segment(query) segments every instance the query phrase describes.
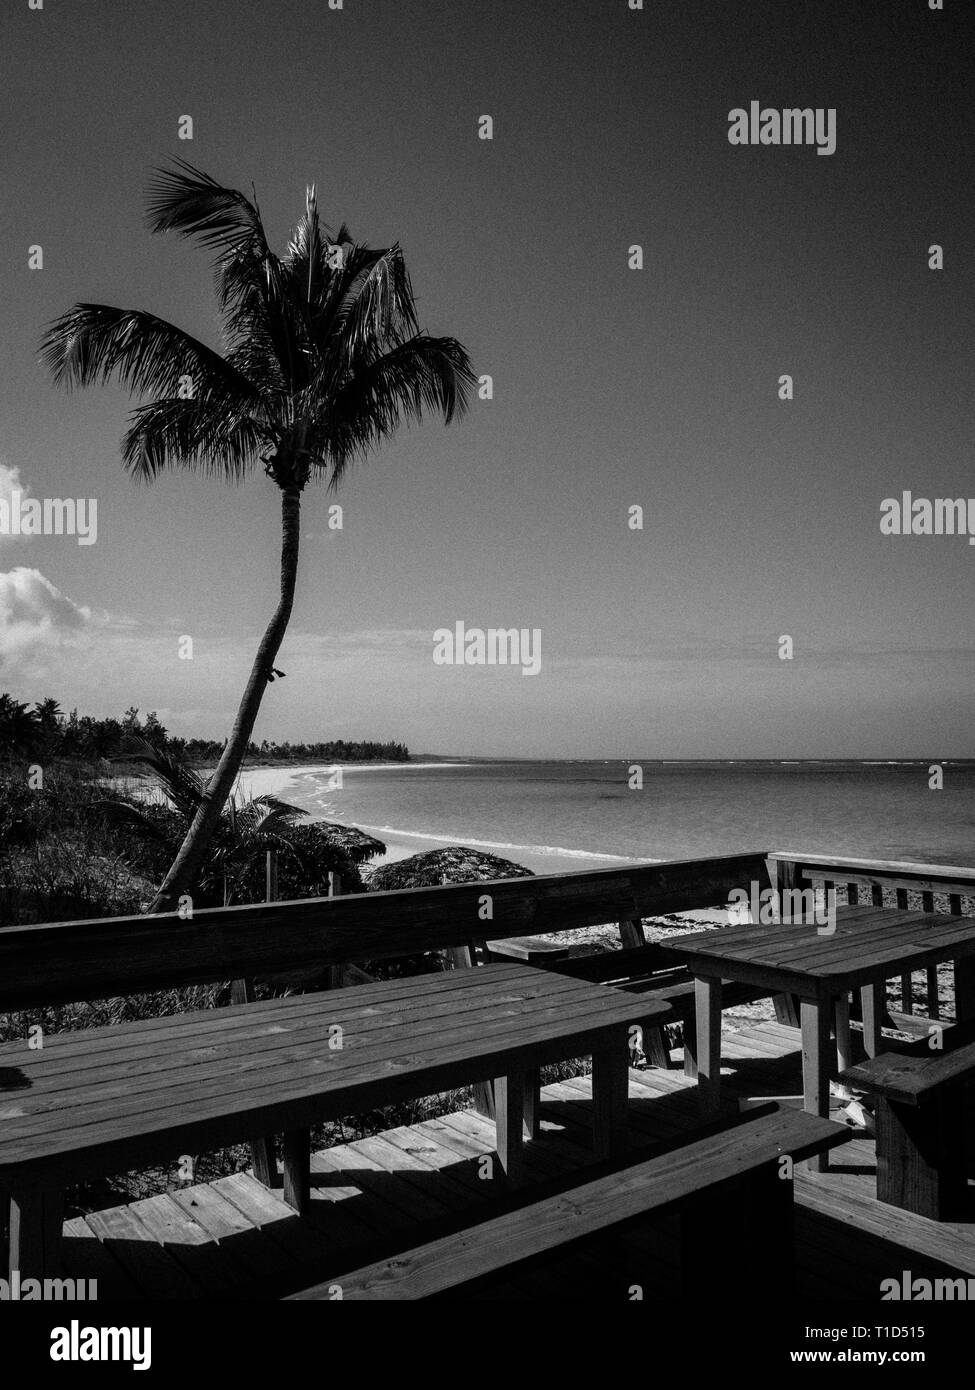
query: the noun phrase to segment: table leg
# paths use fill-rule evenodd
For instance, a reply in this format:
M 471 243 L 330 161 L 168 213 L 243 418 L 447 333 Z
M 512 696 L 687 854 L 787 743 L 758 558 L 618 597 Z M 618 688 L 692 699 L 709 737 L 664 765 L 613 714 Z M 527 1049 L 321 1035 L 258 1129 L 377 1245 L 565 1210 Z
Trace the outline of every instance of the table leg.
M 0 1186 L 0 1277 L 7 1278 L 9 1274 L 9 1236 L 10 1202 L 9 1193 Z
M 525 1111 L 525 1079 L 523 1074 L 518 1073 L 496 1079 L 494 1091 L 497 1152 L 501 1166 L 510 1183 L 516 1183 L 522 1178 L 524 1165 L 523 1134 Z
M 627 1139 L 627 1115 L 629 1072 L 629 1060 L 626 1033 L 621 1038 L 617 1038 L 612 1045 L 593 1053 L 592 1089 L 594 1120 L 594 1148 L 600 1159 L 614 1156 L 625 1150 Z
M 27 1278 L 41 1279 L 60 1277 L 61 1245 L 63 1222 L 63 1192 L 59 1190 L 32 1191 L 10 1192 L 9 1197 L 8 1251 L 8 1278 L 12 1281 L 15 1270 L 19 1271 L 21 1283 Z
M 282 1140 L 283 1158 L 283 1201 L 299 1214 L 306 1214 L 310 1201 L 310 1130 L 300 1129 L 285 1133 Z
M 800 1009 L 801 1019 L 804 1095 L 804 1108 L 806 1112 L 827 1118 L 829 1114 L 829 1079 L 833 1058 L 830 1027 L 830 1000 L 803 1000 Z M 817 1154 L 807 1161 L 812 1171 L 828 1171 L 828 1154 Z
M 526 1138 L 537 1139 L 540 1134 L 540 1092 L 541 1084 L 540 1069 L 535 1068 L 525 1074 L 524 1085 L 524 1126 Z
M 699 1102 L 702 1114 L 706 1117 L 716 1116 L 720 1110 L 721 1026 L 722 983 L 721 978 L 695 978 L 696 1038 L 696 1061 Z
M 867 984 L 860 989 L 861 999 L 864 1048 L 868 1057 L 875 1057 L 880 1053 L 882 1045 L 882 1035 L 881 1031 L 886 1001 L 886 987 L 885 982 Z

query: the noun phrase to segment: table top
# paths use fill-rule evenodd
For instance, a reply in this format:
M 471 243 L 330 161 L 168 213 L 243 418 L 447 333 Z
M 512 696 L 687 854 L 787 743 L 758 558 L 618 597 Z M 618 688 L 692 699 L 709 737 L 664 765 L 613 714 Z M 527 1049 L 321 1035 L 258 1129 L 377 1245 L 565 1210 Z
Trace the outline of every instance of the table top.
M 606 1041 L 606 1034 L 670 1009 L 599 985 L 520 965 L 498 964 L 190 1013 L 45 1038 L 42 1050 L 30 1051 L 25 1040 L 0 1046 L 0 1175 L 57 1166 L 58 1158 L 89 1150 L 94 1172 L 98 1153 L 122 1164 L 159 1149 L 160 1136 L 173 1137 L 173 1153 L 188 1153 L 424 1095 L 591 1052 Z
M 657 943 L 684 961 L 696 976 L 721 978 L 811 997 L 825 996 L 945 960 L 975 954 L 975 922 L 974 918 L 870 906 L 838 906 L 834 931 L 829 933 L 813 924 L 736 924 Z

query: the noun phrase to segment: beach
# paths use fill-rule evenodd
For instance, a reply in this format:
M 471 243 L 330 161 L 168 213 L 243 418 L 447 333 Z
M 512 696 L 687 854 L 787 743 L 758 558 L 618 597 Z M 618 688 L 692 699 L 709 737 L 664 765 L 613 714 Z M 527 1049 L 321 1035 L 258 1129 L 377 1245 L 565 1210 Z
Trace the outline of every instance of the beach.
M 665 860 L 778 849 L 950 864 L 970 863 L 975 817 L 975 766 L 969 763 L 947 764 L 944 791 L 930 791 L 926 762 L 867 762 L 685 763 L 644 761 L 642 788 L 631 788 L 628 760 L 467 762 L 458 761 L 341 765 L 341 785 L 333 763 L 252 768 L 243 772 L 238 785 L 246 795 L 270 794 L 301 807 L 310 816 L 360 828 L 387 844 L 385 863 L 449 845 L 463 845 L 508 859 L 543 875 Z
M 311 819 L 334 819 L 343 824 L 354 825 L 381 840 L 386 846 L 386 853 L 369 862 L 376 865 L 396 862 L 414 855 L 460 843 L 512 860 L 540 875 L 609 867 L 615 856 L 586 853 L 567 847 L 560 853 L 560 847 L 542 848 L 447 834 L 439 835 L 381 824 L 368 824 L 322 810 L 322 801 L 337 768 L 341 768 L 344 780 L 380 774 L 398 779 L 440 770 L 469 768 L 476 765 L 459 761 L 370 764 L 359 763 L 245 768 L 238 779 L 236 790 L 246 798 L 270 795 L 308 810 Z

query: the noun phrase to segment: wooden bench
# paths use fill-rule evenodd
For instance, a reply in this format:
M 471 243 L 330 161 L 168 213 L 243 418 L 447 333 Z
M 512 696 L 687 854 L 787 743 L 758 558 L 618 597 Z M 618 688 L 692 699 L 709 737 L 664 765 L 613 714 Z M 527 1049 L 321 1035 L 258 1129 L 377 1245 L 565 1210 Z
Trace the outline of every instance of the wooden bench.
M 930 1037 L 910 1044 L 901 1051 L 884 1053 L 845 1070 L 840 1079 L 876 1097 L 877 1199 L 934 1220 L 949 1220 L 972 1212 L 967 1186 L 968 1159 L 972 1158 L 972 1085 L 975 1080 L 975 1021 L 956 1025 L 928 1025 L 939 1030 L 940 1038 Z M 942 1047 L 931 1046 L 939 1039 Z
M 704 1136 L 654 1151 L 652 1157 L 634 1156 L 580 1182 L 577 1176 L 536 1190 L 515 1209 L 396 1256 L 384 1259 L 291 1296 L 291 1300 L 413 1300 L 441 1295 L 492 1279 L 525 1261 L 544 1259 L 610 1232 L 625 1229 L 654 1213 L 677 1209 L 681 1218 L 682 1278 L 686 1294 L 727 1296 L 729 1280 L 723 1252 L 730 1248 L 748 1248 L 748 1294 L 788 1294 L 794 1278 L 793 1183 L 781 1160 L 787 1156 L 793 1164 L 846 1142 L 853 1136 L 843 1125 L 772 1105 L 750 1113 L 732 1128 L 713 1128 Z M 638 1268 L 621 1280 L 618 1296 L 623 1301 L 640 1281 Z
M 496 1084 L 499 1173 L 512 1182 L 521 1178 L 523 1129 L 537 1135 L 540 1067 L 592 1055 L 595 1144 L 598 1154 L 620 1153 L 625 1143 L 628 1072 L 625 1042 L 632 1015 L 630 1002 L 588 984 L 521 966 L 495 965 L 481 970 L 409 977 L 336 992 L 298 996 L 52 1036 L 36 1051 L 24 1041 L 0 1047 L 0 1185 L 9 1195 L 9 1269 L 40 1279 L 56 1273 L 64 1188 L 84 1180 L 218 1148 L 265 1134 L 284 1133 L 284 1198 L 296 1211 L 305 1211 L 309 1197 L 310 1125 L 490 1079 Z

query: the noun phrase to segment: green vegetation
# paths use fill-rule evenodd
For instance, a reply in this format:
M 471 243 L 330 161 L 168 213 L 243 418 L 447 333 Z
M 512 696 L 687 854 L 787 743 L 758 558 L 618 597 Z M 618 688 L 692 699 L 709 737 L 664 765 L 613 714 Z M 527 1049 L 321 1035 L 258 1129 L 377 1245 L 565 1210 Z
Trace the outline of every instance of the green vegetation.
M 48 698 L 28 706 L 7 693 L 0 693 L 0 757 L 74 760 L 92 763 L 117 756 L 125 737 L 140 736 L 153 746 L 183 756 L 192 764 L 214 763 L 220 756 L 224 744 L 214 740 L 196 738 L 184 739 L 167 732 L 154 711 L 148 713 L 140 720 L 138 708 L 130 707 L 120 719 L 79 715 L 76 709 L 65 715 L 56 699 Z M 392 741 L 322 741 L 310 743 L 276 743 L 265 740 L 260 744 L 248 743 L 246 759 L 248 763 L 304 761 L 343 762 L 372 761 L 409 762 L 410 755 L 406 745 Z

